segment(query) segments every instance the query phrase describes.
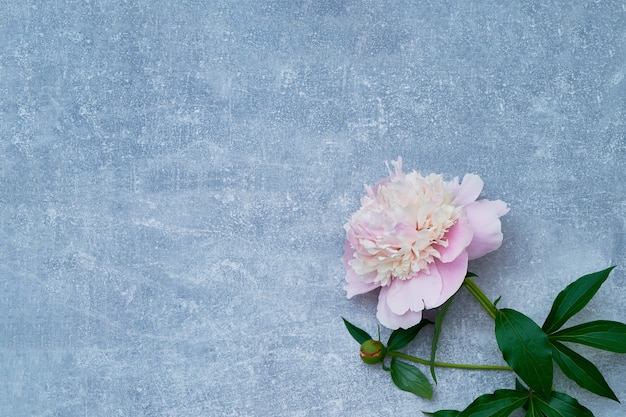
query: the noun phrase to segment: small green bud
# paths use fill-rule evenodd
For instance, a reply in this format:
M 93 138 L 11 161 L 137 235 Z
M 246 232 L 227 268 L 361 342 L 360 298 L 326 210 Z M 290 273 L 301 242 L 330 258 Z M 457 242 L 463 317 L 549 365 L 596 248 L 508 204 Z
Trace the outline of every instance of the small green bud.
M 360 352 L 360 356 L 363 362 L 370 364 L 375 364 L 383 361 L 386 354 L 386 350 L 383 344 L 379 341 L 371 340 L 367 340 L 361 345 Z

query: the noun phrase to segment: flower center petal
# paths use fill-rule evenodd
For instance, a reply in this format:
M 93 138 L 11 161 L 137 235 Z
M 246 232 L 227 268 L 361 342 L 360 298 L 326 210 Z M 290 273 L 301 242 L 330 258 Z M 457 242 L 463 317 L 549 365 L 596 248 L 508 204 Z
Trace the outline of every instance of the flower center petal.
M 462 207 L 453 205 L 453 196 L 441 175 L 431 174 L 424 178 L 415 171 L 408 174 L 397 172 L 387 179 L 368 189 L 368 195 L 362 201 L 362 207 L 354 214 L 346 225 L 349 240 L 355 252 L 350 264 L 357 274 L 362 275 L 376 272 L 375 281 L 387 286 L 393 279 L 407 280 L 422 271 L 428 272 L 429 265 L 441 256 L 434 246 L 447 247 L 446 233 L 460 216 Z

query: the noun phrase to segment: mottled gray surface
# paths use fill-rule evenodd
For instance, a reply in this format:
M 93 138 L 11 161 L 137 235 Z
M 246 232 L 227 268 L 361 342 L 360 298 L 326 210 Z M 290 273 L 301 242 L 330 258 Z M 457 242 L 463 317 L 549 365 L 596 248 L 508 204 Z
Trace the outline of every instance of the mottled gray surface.
M 386 176 L 385 162 L 403 156 L 406 168 L 457 176 L 471 171 L 484 177 L 486 198 L 507 200 L 512 210 L 503 220 L 504 244 L 500 250 L 470 264 L 487 295 L 542 322 L 556 293 L 576 277 L 614 264 L 619 265 L 597 296 L 573 322 L 604 318 L 626 321 L 625 171 L 626 153 L 626 2 L 549 2 L 502 6 L 501 2 L 251 1 L 0 1 L 0 416 L 417 416 L 420 410 L 464 407 L 477 395 L 513 385 L 511 374 L 441 370 L 432 403 L 395 389 L 386 373 L 360 363 L 356 346 L 343 327 L 341 315 L 375 333 L 376 294 L 347 299 L 342 289 L 343 223 L 357 207 L 364 185 Z M 464 290 L 449 312 L 438 359 L 474 363 L 501 363 L 489 318 Z M 626 401 L 626 357 L 585 348 L 620 398 Z M 626 407 L 582 391 L 557 372 L 555 387 L 575 395 L 599 417 L 624 417 Z M 427 356 L 431 329 L 408 352 Z

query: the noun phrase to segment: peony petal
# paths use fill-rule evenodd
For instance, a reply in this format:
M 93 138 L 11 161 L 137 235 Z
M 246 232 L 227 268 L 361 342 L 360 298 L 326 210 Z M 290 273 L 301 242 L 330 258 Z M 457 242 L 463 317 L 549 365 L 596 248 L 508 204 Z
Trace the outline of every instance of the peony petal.
M 407 329 L 419 323 L 422 318 L 422 312 L 420 311 L 415 312 L 410 310 L 401 315 L 396 314 L 391 311 L 388 304 L 388 299 L 389 287 L 382 287 L 380 292 L 377 313 L 377 318 L 381 324 L 390 329 L 395 329 L 402 328 Z
M 467 218 L 474 231 L 474 236 L 467 250 L 470 260 L 478 258 L 488 253 L 497 249 L 501 246 L 503 237 L 501 230 L 501 224 L 499 217 L 507 213 L 509 209 L 505 203 L 499 200 L 494 201 L 484 200 L 480 200 L 464 207 Z
M 472 240 L 473 236 L 473 230 L 466 218 L 462 215 L 448 231 L 445 236 L 448 242 L 448 246 L 446 247 L 439 245 L 435 245 L 434 248 L 439 252 L 441 261 L 446 263 L 454 260 L 465 250 Z
M 343 288 L 347 293 L 347 298 L 351 298 L 356 295 L 366 293 L 372 291 L 380 286 L 380 282 L 371 282 L 367 283 L 362 281 L 360 276 L 355 273 L 350 268 L 346 275 L 346 283 Z
M 414 305 L 414 297 L 409 286 L 410 279 L 406 280 L 393 279 L 387 287 L 387 291 L 385 291 L 388 306 L 391 312 L 400 316 L 410 310 L 412 305 Z M 423 309 L 423 302 L 421 308 L 416 308 L 413 310 L 420 311 Z
M 461 286 L 467 273 L 468 263 L 468 255 L 464 250 L 453 262 L 445 263 L 439 261 L 435 261 L 435 266 L 430 268 L 431 270 L 436 268 L 439 274 L 442 278 L 442 289 L 438 300 L 432 305 L 426 306 L 429 308 L 434 308 L 439 306 L 446 302 L 450 297 L 456 293 Z
M 355 251 L 347 241 L 345 244 L 345 250 L 343 258 L 343 262 L 346 269 L 346 279 L 347 283 L 343 286 L 347 293 L 347 298 L 351 298 L 356 295 L 365 293 L 373 290 L 379 287 L 381 283 L 373 282 L 376 276 L 376 273 L 371 273 L 364 276 L 358 275 L 349 264 L 349 262 L 353 257 Z
M 473 174 L 466 174 L 463 178 L 461 184 L 455 187 L 454 194 L 454 201 L 456 205 L 464 206 L 473 202 L 477 199 L 481 192 L 483 188 L 483 182 L 481 178 L 477 175 Z
M 500 200 L 492 200 L 494 201 L 488 200 L 484 200 L 490 202 L 492 206 L 496 211 L 499 217 L 500 217 L 506 214 L 510 211 L 510 209 L 506 203 Z
M 430 269 L 430 273 L 421 272 L 414 277 L 406 280 L 395 280 L 390 283 L 387 295 L 387 303 L 391 311 L 396 314 L 401 315 L 410 310 L 415 312 L 420 311 L 435 303 L 439 298 L 442 287 L 442 279 L 435 267 Z

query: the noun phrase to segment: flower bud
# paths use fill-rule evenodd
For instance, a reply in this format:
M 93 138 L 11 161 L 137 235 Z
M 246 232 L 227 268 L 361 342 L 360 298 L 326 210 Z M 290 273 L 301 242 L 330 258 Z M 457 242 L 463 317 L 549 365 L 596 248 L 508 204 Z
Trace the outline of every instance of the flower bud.
M 370 364 L 375 364 L 383 361 L 386 353 L 386 350 L 383 344 L 379 341 L 371 340 L 367 340 L 361 345 L 360 352 L 360 356 L 363 362 Z

